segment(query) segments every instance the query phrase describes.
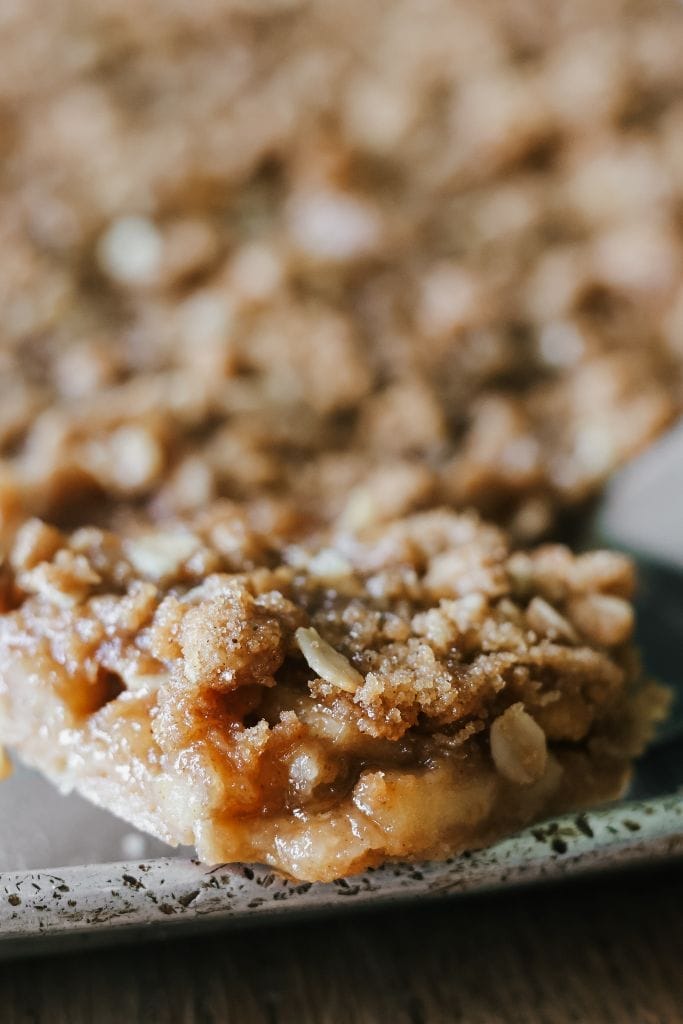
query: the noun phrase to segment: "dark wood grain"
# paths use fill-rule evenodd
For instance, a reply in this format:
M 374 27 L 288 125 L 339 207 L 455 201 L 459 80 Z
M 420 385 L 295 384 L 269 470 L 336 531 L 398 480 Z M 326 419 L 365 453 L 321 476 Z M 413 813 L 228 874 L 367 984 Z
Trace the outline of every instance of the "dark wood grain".
M 138 1024 L 278 1024 L 284 1022 L 327 1024 L 458 1024 L 508 1024 L 604 1024 L 672 1024 L 683 1020 L 683 871 L 683 867 L 654 874 L 637 873 L 556 887 L 456 900 L 431 906 L 241 930 L 206 937 L 102 950 L 4 964 L 0 967 L 1 1021 L 5 1024 Z

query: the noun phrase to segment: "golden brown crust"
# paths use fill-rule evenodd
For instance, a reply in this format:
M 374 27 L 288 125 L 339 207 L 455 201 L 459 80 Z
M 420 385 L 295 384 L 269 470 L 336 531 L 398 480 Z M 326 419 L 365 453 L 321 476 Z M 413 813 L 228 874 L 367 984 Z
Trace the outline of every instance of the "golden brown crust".
M 34 520 L 21 529 L 10 557 L 13 610 L 0 621 L 0 739 L 15 746 L 29 762 L 172 842 L 196 842 L 200 856 L 208 860 L 260 859 L 304 878 L 331 878 L 392 857 L 440 856 L 489 839 L 546 811 L 616 795 L 662 706 L 655 687 L 643 709 L 643 686 L 624 625 L 633 575 L 627 558 L 609 552 L 575 556 L 559 545 L 511 556 L 505 534 L 470 515 L 435 510 L 362 533 L 329 535 L 314 543 L 257 533 L 243 510 L 227 504 L 163 531 L 114 535 L 92 529 L 65 536 Z M 221 548 L 220 539 L 240 536 L 242 550 Z M 641 714 L 634 733 L 632 710 L 637 704 Z

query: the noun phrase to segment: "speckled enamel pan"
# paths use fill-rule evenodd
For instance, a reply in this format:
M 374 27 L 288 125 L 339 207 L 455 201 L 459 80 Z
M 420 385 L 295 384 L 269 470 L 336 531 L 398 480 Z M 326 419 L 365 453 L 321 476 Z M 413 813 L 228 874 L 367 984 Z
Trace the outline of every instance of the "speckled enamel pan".
M 441 863 L 392 865 L 327 885 L 291 882 L 264 868 L 233 865 L 210 868 L 191 860 L 167 858 L 132 863 L 71 867 L 62 870 L 9 872 L 0 875 L 0 954 L 7 956 L 66 946 L 98 937 L 103 941 L 166 934 L 194 927 L 242 925 L 295 913 L 315 913 L 439 897 L 553 879 L 634 864 L 683 856 L 683 795 L 622 803 L 611 808 L 559 818 L 529 829 L 490 848 Z

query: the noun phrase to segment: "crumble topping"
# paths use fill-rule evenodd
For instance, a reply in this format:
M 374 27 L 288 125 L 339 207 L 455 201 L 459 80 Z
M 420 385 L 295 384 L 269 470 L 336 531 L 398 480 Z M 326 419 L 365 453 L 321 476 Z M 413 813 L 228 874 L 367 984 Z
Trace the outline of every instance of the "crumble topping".
M 403 0 L 395 4 L 262 3 L 118 4 L 115 12 L 83 0 L 45 6 L 29 0 L 9 10 L 1 25 L 0 120 L 3 127 L 0 232 L 7 253 L 0 297 L 0 532 L 7 540 L 25 516 L 35 513 L 64 526 L 91 520 L 111 526 L 122 503 L 156 518 L 193 513 L 218 498 L 290 497 L 318 522 L 358 528 L 431 506 L 477 507 L 525 541 L 553 533 L 562 512 L 588 499 L 610 473 L 661 431 L 681 409 L 681 338 L 682 24 L 678 7 L 660 0 L 606 0 L 540 7 L 531 19 L 520 4 Z

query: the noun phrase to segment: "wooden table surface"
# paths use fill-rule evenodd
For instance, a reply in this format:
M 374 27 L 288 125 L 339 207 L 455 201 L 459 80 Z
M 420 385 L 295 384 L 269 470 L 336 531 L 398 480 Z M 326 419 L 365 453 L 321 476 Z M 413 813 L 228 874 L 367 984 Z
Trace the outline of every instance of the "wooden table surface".
M 656 1024 L 683 1021 L 683 865 L 654 873 L 641 872 L 554 887 L 462 898 L 432 905 L 251 928 L 206 936 L 6 963 L 0 966 L 1 1024 L 119 1024 L 278 1024 L 282 1022 L 325 1024 L 406 1024 L 519 1022 L 523 1024 L 629 1024 Z

